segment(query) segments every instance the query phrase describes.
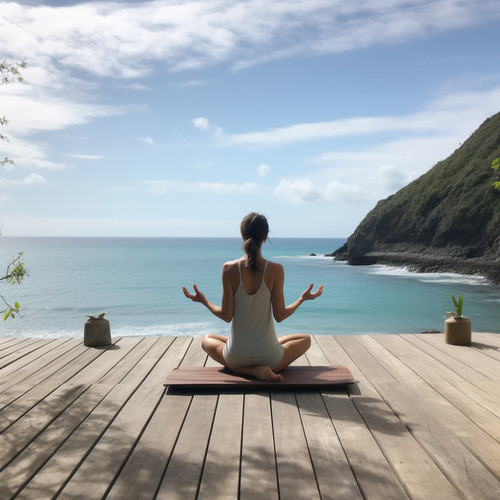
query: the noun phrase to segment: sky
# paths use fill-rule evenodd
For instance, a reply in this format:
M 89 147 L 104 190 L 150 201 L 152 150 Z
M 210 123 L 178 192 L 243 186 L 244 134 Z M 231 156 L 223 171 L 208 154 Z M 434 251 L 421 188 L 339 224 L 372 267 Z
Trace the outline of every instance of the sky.
M 36 1 L 0 2 L 0 61 L 27 61 L 23 82 L 0 85 L 0 115 L 10 120 L 0 131 L 9 141 L 0 141 L 0 158 L 9 157 L 16 163 L 0 168 L 0 225 L 3 236 L 239 236 L 239 222 L 250 210 L 267 215 L 272 237 L 348 237 L 373 207 L 450 155 L 489 117 L 500 111 L 500 0 L 240 0 L 169 0 L 165 1 Z

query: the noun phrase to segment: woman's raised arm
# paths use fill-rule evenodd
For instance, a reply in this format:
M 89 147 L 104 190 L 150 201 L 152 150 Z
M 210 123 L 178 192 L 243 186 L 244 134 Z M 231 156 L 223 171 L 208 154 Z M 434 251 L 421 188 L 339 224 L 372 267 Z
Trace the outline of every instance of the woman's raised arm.
M 219 306 L 209 301 L 206 297 L 198 288 L 196 284 L 193 285 L 195 293 L 193 294 L 189 293 L 186 287 L 182 287 L 185 296 L 194 302 L 198 302 L 202 304 L 213 314 L 217 317 L 227 322 L 232 321 L 234 310 L 234 296 L 233 289 L 230 277 L 230 271 L 229 264 L 225 263 L 223 267 L 222 272 L 222 282 L 223 290 L 222 294 L 221 305 Z
M 313 286 L 314 286 L 312 282 L 308 287 L 295 302 L 287 306 L 285 305 L 284 294 L 284 271 L 282 266 L 276 263 L 276 274 L 272 291 L 272 301 L 273 315 L 276 321 L 280 322 L 292 315 L 303 302 L 307 300 L 313 300 L 321 295 L 323 291 L 323 285 L 319 286 L 316 292 L 312 292 Z

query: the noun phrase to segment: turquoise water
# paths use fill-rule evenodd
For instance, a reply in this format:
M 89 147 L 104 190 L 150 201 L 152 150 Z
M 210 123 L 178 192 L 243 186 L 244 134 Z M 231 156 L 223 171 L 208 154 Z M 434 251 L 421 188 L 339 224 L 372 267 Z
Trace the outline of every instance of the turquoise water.
M 0 336 L 82 336 L 86 315 L 106 311 L 114 335 L 199 335 L 211 332 L 226 334 L 230 326 L 211 315 L 203 306 L 191 302 L 182 295 L 181 286 L 197 283 L 210 300 L 220 304 L 221 289 L 220 276 L 222 263 L 241 256 L 241 240 L 228 238 L 26 238 L 0 237 L 0 256 L 2 264 L 6 264 L 20 250 L 24 250 L 24 260 L 30 274 L 20 287 L 0 284 L 0 292 L 9 299 L 19 301 L 23 308 L 22 317 L 0 324 Z M 264 256 L 281 263 L 285 269 L 285 296 L 288 303 L 296 299 L 309 283 L 324 284 L 324 294 L 317 301 L 304 303 L 293 316 L 276 326 L 278 333 L 305 332 L 315 334 L 414 333 L 433 329 L 442 330 L 445 312 L 452 307 L 450 294 L 465 294 L 464 313 L 472 319 L 473 330 L 500 332 L 500 287 L 492 285 L 482 278 L 443 273 L 435 274 L 410 273 L 404 269 L 379 266 L 352 267 L 323 256 L 345 243 L 343 239 L 272 239 L 263 249 Z

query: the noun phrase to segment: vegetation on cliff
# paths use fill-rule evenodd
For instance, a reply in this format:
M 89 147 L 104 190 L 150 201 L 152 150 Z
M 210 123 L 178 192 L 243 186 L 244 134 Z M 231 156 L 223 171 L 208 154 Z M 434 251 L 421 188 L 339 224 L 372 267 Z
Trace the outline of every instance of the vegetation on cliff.
M 438 163 L 429 171 L 393 195 L 379 202 L 360 224 L 344 245 L 333 254 L 338 260 L 347 260 L 350 264 L 395 263 L 426 271 L 436 271 L 447 270 L 485 275 L 500 283 L 500 191 L 493 185 L 498 179 L 492 166 L 500 154 L 500 112 L 484 122 L 461 147 L 445 160 Z

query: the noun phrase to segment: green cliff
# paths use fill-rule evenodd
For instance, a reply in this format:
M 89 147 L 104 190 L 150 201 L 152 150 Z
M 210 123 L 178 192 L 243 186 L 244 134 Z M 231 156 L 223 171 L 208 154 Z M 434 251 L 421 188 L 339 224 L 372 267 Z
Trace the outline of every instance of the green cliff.
M 461 147 L 445 160 L 438 163 L 429 171 L 393 195 L 379 202 L 360 224 L 344 245 L 332 254 L 338 260 L 347 260 L 349 264 L 357 265 L 378 263 L 404 265 L 414 270 L 427 272 L 446 271 L 483 275 L 500 284 L 500 191 L 491 186 L 497 176 L 491 165 L 493 160 L 500 156 L 500 112 L 484 122 Z

